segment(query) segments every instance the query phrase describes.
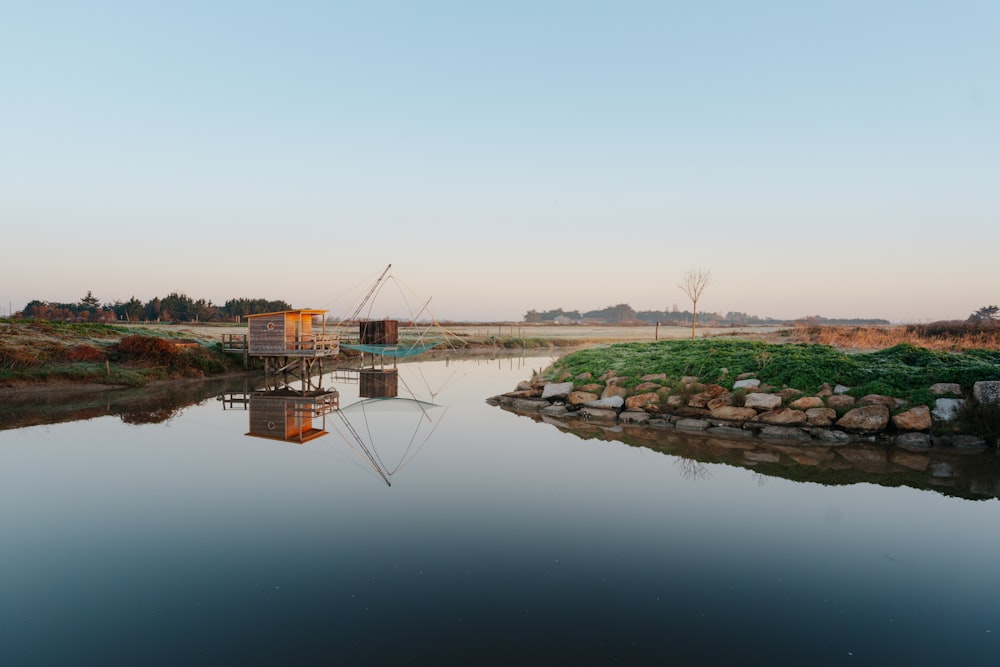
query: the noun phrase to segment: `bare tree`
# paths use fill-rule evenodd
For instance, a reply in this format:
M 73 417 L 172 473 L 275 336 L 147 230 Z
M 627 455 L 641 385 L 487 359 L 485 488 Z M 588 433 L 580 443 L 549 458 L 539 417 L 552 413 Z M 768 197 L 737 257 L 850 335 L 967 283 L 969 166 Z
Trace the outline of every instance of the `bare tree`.
M 707 269 L 699 268 L 697 269 L 689 269 L 678 286 L 689 298 L 692 302 L 693 306 L 693 314 L 691 338 L 694 339 L 697 325 L 697 304 L 704 290 L 711 282 L 711 272 Z

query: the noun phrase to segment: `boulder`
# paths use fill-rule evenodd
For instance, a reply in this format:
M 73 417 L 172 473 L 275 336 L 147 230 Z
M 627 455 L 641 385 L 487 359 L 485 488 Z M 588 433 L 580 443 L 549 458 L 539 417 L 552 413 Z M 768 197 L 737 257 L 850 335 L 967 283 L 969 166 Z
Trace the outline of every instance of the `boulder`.
M 707 394 L 713 398 L 717 398 L 728 393 L 728 390 L 724 387 L 720 385 L 716 384 L 709 384 L 705 386 L 703 391 Z
M 837 414 L 834 409 L 826 407 L 818 407 L 805 410 L 806 420 L 811 426 L 823 427 L 832 425 L 837 418 Z
M 802 395 L 803 393 L 802 391 L 797 389 L 791 388 L 785 388 L 775 393 L 781 397 L 786 403 Z
M 674 409 L 680 408 L 684 405 L 685 401 L 683 396 L 676 394 L 668 396 L 666 403 L 667 407 Z
M 628 391 L 623 387 L 617 385 L 609 384 L 603 391 L 601 395 L 602 399 L 617 397 L 623 399 L 628 395 Z
M 847 386 L 841 384 L 837 384 L 832 391 L 836 395 L 841 395 L 845 394 L 850 391 L 851 388 Z
M 731 426 L 712 426 L 707 431 L 708 434 L 719 436 L 725 438 L 750 438 L 754 436 L 752 431 L 742 429 L 742 428 Z
M 778 425 L 793 426 L 805 424 L 807 420 L 805 412 L 787 408 L 781 408 L 761 413 L 757 416 L 756 420 L 765 424 Z
M 706 392 L 700 392 L 689 397 L 687 404 L 689 407 L 706 408 L 712 399 L 712 396 Z
M 699 381 L 698 377 L 694 376 L 682 376 L 681 381 L 681 385 L 688 385 L 697 384 Z
M 892 423 L 898 430 L 905 431 L 925 431 L 931 428 L 932 422 L 930 408 L 925 405 L 920 405 L 909 409 L 892 417 Z
M 600 394 L 604 390 L 604 385 L 600 383 L 589 383 L 582 386 L 577 390 L 596 394 Z
M 721 407 L 729 406 L 733 405 L 733 395 L 727 392 L 727 393 L 715 398 L 708 402 L 706 407 L 711 410 Z
M 833 392 L 828 383 L 823 383 L 820 388 L 820 389 L 816 394 L 817 397 L 821 397 L 823 398 L 831 396 Z
M 781 397 L 774 394 L 754 393 L 747 395 L 744 403 L 745 407 L 748 407 L 764 411 L 768 410 L 772 410 L 780 406 L 782 402 Z
M 744 372 L 737 375 L 736 378 L 737 381 L 752 378 L 756 375 L 754 372 Z
M 974 384 L 973 389 L 973 396 L 981 405 L 1000 405 L 1000 381 L 979 381 Z
M 576 378 L 575 379 L 583 381 L 592 379 L 593 375 L 589 372 L 583 372 L 574 377 Z
M 667 375 L 664 373 L 659 373 L 657 374 L 649 374 L 643 375 L 640 379 L 645 382 L 653 382 L 658 381 L 665 382 L 667 379 Z
M 937 396 L 943 396 L 947 395 L 958 396 L 962 396 L 962 389 L 960 384 L 956 383 L 936 383 L 930 386 L 930 391 Z
M 938 421 L 953 421 L 958 415 L 965 403 L 965 399 L 949 398 L 937 398 L 932 411 L 932 418 Z
M 808 409 L 824 407 L 824 403 L 822 398 L 816 396 L 800 397 L 789 404 L 789 407 L 798 410 L 808 410 Z
M 570 405 L 582 405 L 599 399 L 599 396 L 595 393 L 583 391 L 573 391 L 567 398 L 567 403 Z
M 715 419 L 738 422 L 744 422 L 756 417 L 757 411 L 752 408 L 729 406 L 723 406 L 711 410 L 711 417 Z
M 883 405 L 891 410 L 897 406 L 896 399 L 890 396 L 887 396 L 875 394 L 869 394 L 858 400 L 858 405 L 862 406 L 873 405 Z
M 562 383 L 550 383 L 543 386 L 541 398 L 549 400 L 566 399 L 574 390 L 574 386 L 573 382 L 566 382 Z
M 628 378 L 627 376 L 619 376 L 615 375 L 617 376 L 606 378 L 606 385 L 616 386 L 620 386 L 627 382 Z
M 851 409 L 841 418 L 836 422 L 837 426 L 845 430 L 869 433 L 883 431 L 889 422 L 889 409 L 883 405 L 869 405 Z
M 625 407 L 629 410 L 640 410 L 648 405 L 660 402 L 658 393 L 648 392 L 634 395 L 625 399 Z
M 567 406 L 560 404 L 551 404 L 543 408 L 539 411 L 545 415 L 558 417 L 566 415 L 569 412 Z
M 836 409 L 845 409 L 854 407 L 856 400 L 854 397 L 846 395 L 833 395 L 827 398 L 827 406 Z
M 663 389 L 663 386 L 654 382 L 643 382 L 638 385 L 632 389 L 633 394 L 639 394 L 649 392 L 655 392 Z
M 742 389 L 755 388 L 759 387 L 761 383 L 759 379 L 753 378 L 748 378 L 746 379 L 740 379 L 736 381 L 733 385 L 734 389 Z

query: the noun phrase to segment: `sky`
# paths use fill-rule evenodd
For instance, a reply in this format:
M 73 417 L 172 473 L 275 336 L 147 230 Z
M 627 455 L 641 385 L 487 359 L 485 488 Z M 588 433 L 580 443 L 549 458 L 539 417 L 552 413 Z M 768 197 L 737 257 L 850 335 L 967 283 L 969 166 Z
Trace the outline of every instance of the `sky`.
M 440 320 L 518 320 L 530 309 L 591 310 L 626 302 L 639 311 L 691 306 L 678 284 L 690 268 L 712 272 L 698 310 L 780 317 L 878 317 L 901 323 L 963 318 L 1000 297 L 1000 2 L 986 1 L 732 1 L 278 2 L 93 2 L 0 2 L 0 314 L 32 301 L 77 302 L 89 290 L 103 302 L 181 293 L 221 304 L 233 297 L 282 299 L 297 307 L 343 312 L 385 268 Z

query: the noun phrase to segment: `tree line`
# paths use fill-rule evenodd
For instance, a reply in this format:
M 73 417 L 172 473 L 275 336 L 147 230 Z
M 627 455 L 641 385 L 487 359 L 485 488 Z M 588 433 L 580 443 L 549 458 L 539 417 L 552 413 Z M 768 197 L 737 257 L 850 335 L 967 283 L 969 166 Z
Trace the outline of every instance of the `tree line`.
M 289 310 L 293 309 L 286 301 L 257 298 L 231 298 L 221 306 L 204 299 L 194 299 L 186 295 L 173 292 L 162 298 L 155 297 L 143 303 L 133 295 L 128 301 L 117 300 L 104 304 L 89 291 L 77 303 L 60 303 L 37 300 L 30 301 L 23 310 L 16 313 L 13 317 L 58 321 L 91 322 L 108 322 L 117 321 L 202 322 L 227 321 L 250 315 Z
M 586 311 L 557 309 L 547 310 L 530 310 L 523 316 L 526 323 L 560 322 L 579 324 L 590 322 L 600 322 L 614 324 L 650 324 L 689 325 L 693 322 L 694 314 L 691 310 L 681 310 L 675 305 L 669 310 L 647 310 L 637 311 L 628 304 L 623 303 L 601 309 Z M 709 311 L 697 313 L 699 322 L 713 326 L 746 326 L 750 325 L 781 326 L 798 322 L 806 324 L 829 324 L 863 326 L 868 325 L 889 325 L 889 320 L 874 318 L 827 318 L 816 315 L 792 320 L 786 320 L 769 317 L 761 317 L 737 311 L 722 313 Z

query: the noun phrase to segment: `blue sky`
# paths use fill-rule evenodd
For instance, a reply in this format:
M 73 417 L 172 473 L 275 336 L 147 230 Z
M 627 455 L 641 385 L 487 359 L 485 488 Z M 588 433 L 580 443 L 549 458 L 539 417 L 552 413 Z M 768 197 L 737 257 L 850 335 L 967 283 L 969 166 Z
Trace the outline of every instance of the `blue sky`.
M 960 318 L 1000 297 L 1000 2 L 70 2 L 8 3 L 0 7 L 0 248 L 0 311 L 30 300 L 76 301 L 89 290 L 102 300 L 161 297 L 173 291 L 221 302 L 236 296 L 282 298 L 298 307 L 345 308 L 345 289 L 372 279 L 387 265 L 442 318 L 515 320 L 531 308 L 593 309 L 626 301 L 639 310 L 688 305 L 677 284 L 689 268 L 709 268 L 714 278 L 699 308 L 775 316 L 884 317 L 900 322 Z

